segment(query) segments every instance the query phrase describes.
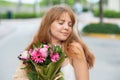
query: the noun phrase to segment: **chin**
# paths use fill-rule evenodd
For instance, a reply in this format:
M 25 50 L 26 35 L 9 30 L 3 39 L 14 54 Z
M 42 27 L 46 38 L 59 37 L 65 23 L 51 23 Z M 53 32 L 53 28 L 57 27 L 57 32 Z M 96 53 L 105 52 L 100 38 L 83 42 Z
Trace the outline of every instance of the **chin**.
M 61 41 L 63 41 L 67 40 L 67 38 L 62 38 Z

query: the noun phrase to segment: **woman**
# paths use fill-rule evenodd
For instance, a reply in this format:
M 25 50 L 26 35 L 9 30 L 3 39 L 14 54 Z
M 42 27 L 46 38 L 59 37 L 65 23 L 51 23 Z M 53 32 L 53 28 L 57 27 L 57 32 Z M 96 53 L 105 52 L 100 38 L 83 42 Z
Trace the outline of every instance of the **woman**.
M 74 31 L 74 27 L 76 22 L 75 16 L 73 12 L 70 8 L 62 6 L 55 6 L 50 9 L 43 18 L 41 22 L 40 28 L 39 29 L 37 33 L 33 39 L 32 43 L 25 49 L 29 50 L 31 48 L 33 44 L 37 44 L 39 41 L 43 43 L 49 43 L 62 46 L 63 51 L 65 52 L 68 57 L 69 58 L 66 58 L 62 65 L 61 70 L 64 74 L 64 79 L 67 80 L 89 80 L 89 68 L 93 67 L 94 63 L 94 57 L 88 49 L 87 47 L 80 38 L 76 35 Z M 16 80 L 28 80 L 25 70 L 21 70 L 20 67 L 26 66 L 23 64 L 21 64 L 18 69 L 13 79 Z

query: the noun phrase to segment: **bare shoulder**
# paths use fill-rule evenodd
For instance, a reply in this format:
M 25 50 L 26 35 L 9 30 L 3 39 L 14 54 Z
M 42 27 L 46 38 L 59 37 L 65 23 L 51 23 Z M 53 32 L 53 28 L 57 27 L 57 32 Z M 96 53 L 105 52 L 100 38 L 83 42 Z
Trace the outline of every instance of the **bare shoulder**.
M 89 78 L 88 65 L 86 59 L 85 54 L 83 50 L 83 48 L 81 44 L 77 42 L 73 42 L 72 44 L 71 42 L 71 47 L 73 47 L 73 52 L 76 54 L 77 54 L 77 56 L 75 55 L 72 59 L 71 61 L 75 72 L 76 80 L 89 80 Z M 76 57 L 75 58 L 75 56 L 76 56 Z
M 75 50 L 78 49 L 83 53 L 84 53 L 83 50 L 83 48 L 81 44 L 77 42 L 73 41 L 75 42 L 72 42 L 70 45 L 72 49 L 73 47 L 73 51 L 75 48 Z

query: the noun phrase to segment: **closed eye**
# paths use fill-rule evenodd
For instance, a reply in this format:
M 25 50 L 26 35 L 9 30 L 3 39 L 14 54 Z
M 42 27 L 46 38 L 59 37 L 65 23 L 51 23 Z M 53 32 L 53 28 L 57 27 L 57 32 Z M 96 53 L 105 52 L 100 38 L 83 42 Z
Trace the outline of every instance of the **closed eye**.
M 58 20 L 58 22 L 61 26 L 62 25 L 65 23 L 65 20 Z M 68 22 L 68 26 L 71 27 L 72 27 L 72 22 L 70 22 L 72 21 Z
M 63 25 L 65 21 L 66 20 L 60 20 L 57 22 L 61 25 Z
M 62 22 L 63 23 L 59 22 L 60 26 L 61 25 L 65 24 Z
M 70 21 L 68 24 L 69 27 L 72 27 L 72 23 Z

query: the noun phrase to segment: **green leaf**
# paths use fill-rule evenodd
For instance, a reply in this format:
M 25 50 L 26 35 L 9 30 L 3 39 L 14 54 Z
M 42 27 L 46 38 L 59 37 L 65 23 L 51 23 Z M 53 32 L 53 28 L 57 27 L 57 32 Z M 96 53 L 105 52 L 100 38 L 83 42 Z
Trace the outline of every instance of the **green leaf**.
M 41 45 L 43 44 L 40 42 L 38 42 L 38 47 L 43 47 Z
M 65 58 L 66 57 L 63 57 L 55 63 L 50 63 L 48 73 L 48 77 L 52 80 L 53 80 L 55 76 L 60 69 L 61 65 Z
M 65 80 L 63 79 L 65 78 L 61 77 L 57 80 Z
M 64 80 L 63 75 L 64 75 L 63 72 L 59 71 L 55 76 L 54 79 L 57 77 L 60 77 L 56 80 Z
M 36 47 L 33 43 L 33 49 L 37 48 Z
M 48 79 L 46 72 L 47 74 L 48 68 L 48 66 L 47 65 L 41 66 L 37 64 L 35 64 L 32 60 L 32 64 L 33 63 L 36 70 L 38 74 L 38 80 L 48 80 L 49 78 Z
M 27 75 L 29 79 L 30 80 L 38 80 L 38 76 L 36 71 L 31 71 L 27 73 Z

